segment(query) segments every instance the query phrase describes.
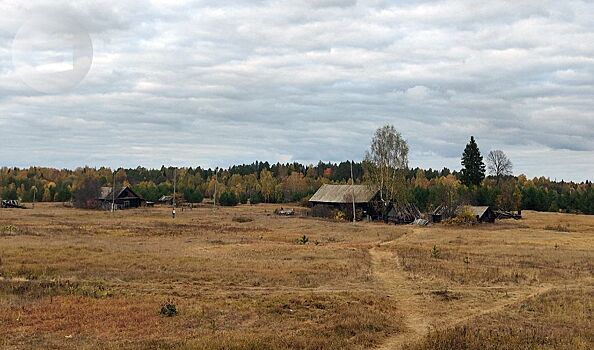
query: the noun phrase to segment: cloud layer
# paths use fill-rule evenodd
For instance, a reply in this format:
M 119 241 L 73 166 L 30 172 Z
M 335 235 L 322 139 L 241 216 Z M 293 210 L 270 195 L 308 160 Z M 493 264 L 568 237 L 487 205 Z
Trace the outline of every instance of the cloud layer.
M 594 155 L 594 3 L 582 1 L 501 1 L 484 4 L 463 0 L 437 1 L 329 0 L 291 1 L 106 1 L 102 2 L 41 0 L 21 4 L 0 0 L 0 9 L 5 19 L 0 24 L 0 165 L 73 167 L 81 165 L 158 166 L 162 164 L 220 166 L 262 159 L 273 161 L 303 161 L 361 159 L 374 130 L 387 122 L 394 124 L 410 142 L 412 166 L 459 168 L 459 157 L 471 134 L 475 136 L 484 154 L 493 149 L 503 149 L 515 163 L 515 172 L 575 180 L 593 179 Z M 92 37 L 94 57 L 90 72 L 76 89 L 58 94 L 40 94 L 23 83 L 12 61 L 13 39 L 25 21 L 39 15 L 59 21 L 76 20 Z

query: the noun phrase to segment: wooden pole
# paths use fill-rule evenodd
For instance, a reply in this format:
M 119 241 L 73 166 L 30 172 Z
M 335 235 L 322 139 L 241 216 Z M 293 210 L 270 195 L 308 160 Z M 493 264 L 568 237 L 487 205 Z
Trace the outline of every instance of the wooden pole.
M 115 209 L 115 197 L 116 175 L 116 171 L 114 171 L 113 176 L 113 180 L 112 195 L 112 199 L 111 212 L 113 213 Z
M 355 197 L 354 183 L 353 168 L 353 161 L 351 161 L 351 173 L 352 197 L 353 215 L 353 223 L 357 222 L 356 221 L 356 216 Z
M 178 169 L 174 168 L 174 186 L 173 199 L 172 203 L 174 208 L 176 207 L 176 183 L 177 177 L 176 170 Z

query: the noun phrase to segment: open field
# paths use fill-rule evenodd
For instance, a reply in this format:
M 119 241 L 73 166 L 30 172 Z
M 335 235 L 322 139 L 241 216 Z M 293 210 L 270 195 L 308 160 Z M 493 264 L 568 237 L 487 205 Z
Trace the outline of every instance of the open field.
M 310 218 L 273 216 L 274 205 L 263 205 L 213 209 L 206 206 L 180 212 L 174 222 L 167 208 L 142 209 L 113 213 L 77 210 L 48 204 L 32 210 L 0 210 L 0 347 L 17 349 L 38 348 L 73 349 L 97 348 L 266 349 L 500 349 L 594 349 L 594 216 L 525 212 L 525 220 L 465 227 L 434 226 L 430 227 L 397 226 L 374 223 L 342 223 Z M 171 300 L 180 312 L 176 317 L 163 317 L 159 313 L 162 304 Z M 310 239 L 306 245 L 297 243 L 304 234 Z

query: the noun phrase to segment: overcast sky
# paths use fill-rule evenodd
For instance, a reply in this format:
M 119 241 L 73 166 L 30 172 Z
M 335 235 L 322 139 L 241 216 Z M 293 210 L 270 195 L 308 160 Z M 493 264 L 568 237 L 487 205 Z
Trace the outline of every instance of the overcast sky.
M 514 163 L 514 173 L 580 181 L 594 178 L 594 1 L 388 1 L 378 0 L 206 1 L 194 0 L 112 1 L 0 0 L 0 166 L 40 165 L 57 167 L 96 166 L 223 166 L 256 160 L 313 162 L 362 159 L 375 129 L 389 122 L 410 142 L 410 166 L 460 169 L 460 156 L 471 135 L 475 136 L 484 156 L 492 149 L 503 149 Z M 92 42 L 93 62 L 80 84 L 68 90 L 44 93 L 20 71 L 23 57 L 15 53 L 25 30 L 45 21 L 68 24 L 73 33 L 87 33 Z M 71 56 L 47 48 L 30 60 L 53 73 L 74 60 Z

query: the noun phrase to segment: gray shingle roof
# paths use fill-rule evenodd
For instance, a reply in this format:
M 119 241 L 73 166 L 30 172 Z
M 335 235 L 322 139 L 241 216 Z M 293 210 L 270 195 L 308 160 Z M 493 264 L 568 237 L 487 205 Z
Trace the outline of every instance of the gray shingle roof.
M 470 211 L 472 213 L 476 216 L 480 218 L 481 218 L 490 207 L 488 206 L 462 206 L 458 208 L 457 212 L 460 213 L 466 210 Z
M 379 191 L 371 189 L 368 185 L 333 185 L 325 184 L 311 197 L 310 202 L 327 203 L 336 203 L 341 204 L 352 203 L 352 196 L 354 191 L 355 201 L 357 203 L 366 203 L 372 200 Z

